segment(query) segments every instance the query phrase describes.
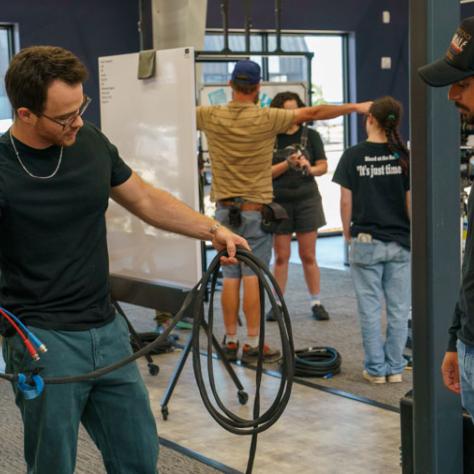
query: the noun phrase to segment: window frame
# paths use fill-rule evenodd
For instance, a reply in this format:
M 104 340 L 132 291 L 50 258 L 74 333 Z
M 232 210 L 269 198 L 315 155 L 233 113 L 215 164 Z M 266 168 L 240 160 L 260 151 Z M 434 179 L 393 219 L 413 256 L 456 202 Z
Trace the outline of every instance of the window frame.
M 7 31 L 7 42 L 8 60 L 8 64 L 9 64 L 14 54 L 18 51 L 19 47 L 19 28 L 17 23 L 12 23 L 0 22 L 0 31 Z M 5 120 L 11 120 L 12 123 L 14 119 L 14 111 L 10 103 L 10 119 L 2 119 Z M 4 132 L 0 129 L 0 134 Z M 5 95 L 6 97 L 6 90 Z
M 342 58 L 342 69 L 343 79 L 342 102 L 350 102 L 350 78 L 353 76 L 350 70 L 349 51 L 349 43 L 350 33 L 341 31 L 309 30 L 286 30 L 281 30 L 281 36 L 337 36 L 341 38 Z M 262 72 L 262 81 L 269 81 L 269 57 L 263 54 L 275 51 L 269 51 L 269 36 L 276 35 L 277 31 L 272 29 L 265 30 L 259 29 L 253 29 L 250 33 L 251 37 L 261 37 L 261 51 L 250 50 L 257 56 L 261 56 Z M 344 130 L 343 145 L 346 149 L 350 144 L 350 130 L 349 117 L 344 115 L 343 120 Z M 219 28 L 206 28 L 205 35 L 224 35 L 224 30 Z M 245 37 L 245 29 L 228 29 L 228 35 L 237 35 Z M 312 86 L 311 77 L 310 82 Z

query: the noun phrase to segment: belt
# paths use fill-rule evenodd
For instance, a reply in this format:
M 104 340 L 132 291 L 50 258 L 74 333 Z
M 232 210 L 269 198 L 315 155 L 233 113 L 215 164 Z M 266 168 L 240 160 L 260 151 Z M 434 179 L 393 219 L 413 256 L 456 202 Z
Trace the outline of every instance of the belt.
M 249 202 L 250 201 L 241 202 L 230 199 L 231 200 L 218 200 L 217 203 L 219 206 L 226 207 L 237 207 L 242 211 L 261 211 L 263 207 L 263 204 L 259 203 Z

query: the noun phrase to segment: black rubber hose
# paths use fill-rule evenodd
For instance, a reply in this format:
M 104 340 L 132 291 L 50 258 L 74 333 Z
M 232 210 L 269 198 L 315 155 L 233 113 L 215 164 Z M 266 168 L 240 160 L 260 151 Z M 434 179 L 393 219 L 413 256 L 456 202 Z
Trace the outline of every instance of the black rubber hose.
M 257 364 L 255 397 L 254 398 L 253 419 L 243 419 L 224 406 L 218 395 L 214 378 L 212 348 L 213 306 L 216 283 L 220 265 L 220 257 L 227 255 L 225 251 L 218 252 L 200 282 L 188 293 L 182 306 L 171 322 L 168 328 L 152 342 L 130 356 L 103 368 L 81 375 L 67 377 L 43 378 L 45 384 L 57 384 L 72 383 L 95 379 L 120 368 L 151 352 L 165 341 L 178 322 L 183 318 L 190 306 L 194 303 L 193 348 L 193 364 L 196 381 L 203 401 L 210 414 L 222 427 L 235 434 L 252 436 L 247 472 L 251 473 L 256 451 L 257 434 L 267 429 L 277 421 L 286 407 L 290 397 L 294 373 L 295 357 L 290 318 L 281 292 L 276 281 L 263 262 L 245 250 L 237 249 L 236 258 L 246 264 L 255 272 L 259 281 L 260 305 L 261 316 L 260 320 L 259 355 Z M 263 347 L 265 335 L 265 291 L 269 299 L 273 310 L 276 314 L 282 345 L 282 357 L 280 385 L 275 399 L 267 411 L 260 415 L 260 388 L 263 370 Z M 207 361 L 209 382 L 215 402 L 222 412 L 218 411 L 212 403 L 206 389 L 201 368 L 199 340 L 201 324 L 204 319 L 204 304 L 207 286 L 212 276 L 211 286 L 207 336 Z M 0 378 L 13 382 L 18 381 L 18 374 L 0 373 Z M 277 310 L 277 300 L 273 294 L 277 295 L 280 311 Z
M 302 377 L 327 377 L 332 376 L 340 372 L 340 369 L 342 360 L 340 355 L 337 350 L 331 347 L 310 347 L 305 349 L 300 349 L 295 351 L 295 376 Z
M 290 397 L 294 373 L 294 350 L 290 318 L 282 294 L 274 277 L 260 260 L 250 253 L 239 249 L 236 257 L 251 268 L 258 278 L 260 298 L 260 315 L 259 356 L 257 361 L 256 378 L 256 386 L 252 419 L 244 419 L 227 408 L 219 397 L 214 377 L 212 350 L 213 321 L 214 315 L 213 310 L 215 287 L 220 266 L 219 258 L 215 258 L 210 265 L 208 271 L 204 277 L 195 302 L 193 333 L 193 364 L 196 381 L 203 401 L 208 411 L 218 424 L 230 432 L 241 435 L 251 435 L 252 437 L 247 473 L 251 473 L 256 449 L 257 434 L 271 427 L 279 418 L 287 405 Z M 280 384 L 276 397 L 270 406 L 264 413 L 260 415 L 260 388 L 263 371 L 263 348 L 265 337 L 265 292 L 274 311 L 278 315 L 277 321 L 280 334 L 282 351 Z M 210 393 L 208 392 L 201 367 L 200 344 L 200 334 L 205 318 L 203 301 L 205 289 L 211 280 L 210 298 L 207 321 L 207 371 Z M 281 311 L 277 307 L 277 302 L 274 293 L 281 304 Z M 213 398 L 211 402 L 210 394 Z
M 149 353 L 162 344 L 167 338 L 176 325 L 184 316 L 188 307 L 192 304 L 196 294 L 199 283 L 187 294 L 182 306 L 171 322 L 169 327 L 152 342 L 148 344 L 138 351 L 128 357 L 108 366 L 96 370 L 88 373 L 75 376 L 59 377 L 50 378 L 49 376 L 43 379 L 45 384 L 56 384 L 73 383 L 96 379 L 128 364 Z M 10 381 L 17 381 L 18 374 L 0 373 L 0 378 Z

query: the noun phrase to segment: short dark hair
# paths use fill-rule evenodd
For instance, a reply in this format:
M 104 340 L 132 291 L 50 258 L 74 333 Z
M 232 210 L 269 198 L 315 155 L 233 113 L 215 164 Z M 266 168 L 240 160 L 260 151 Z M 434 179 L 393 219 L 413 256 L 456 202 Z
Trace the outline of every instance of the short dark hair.
M 298 94 L 290 91 L 281 92 L 276 94 L 270 103 L 270 107 L 283 108 L 285 102 L 292 100 L 296 101 L 298 108 L 305 107 L 305 103 L 302 100 Z
M 87 70 L 83 63 L 71 52 L 61 47 L 47 46 L 34 46 L 23 49 L 14 56 L 10 64 L 5 77 L 5 87 L 11 104 L 16 114 L 16 110 L 21 107 L 26 107 L 36 114 L 41 114 L 44 110 L 47 97 L 47 90 L 53 81 L 60 80 L 70 85 L 75 85 L 84 82 L 88 76 Z
M 237 92 L 239 92 L 248 95 L 253 94 L 257 89 L 259 84 L 243 84 L 237 83 L 233 81 L 230 81 L 231 88 Z

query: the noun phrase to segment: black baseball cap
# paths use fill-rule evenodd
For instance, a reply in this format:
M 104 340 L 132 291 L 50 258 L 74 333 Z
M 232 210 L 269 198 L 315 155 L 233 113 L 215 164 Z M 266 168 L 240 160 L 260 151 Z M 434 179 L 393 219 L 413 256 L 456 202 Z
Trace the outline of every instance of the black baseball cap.
M 249 60 L 243 60 L 237 62 L 232 73 L 231 77 L 231 81 L 239 84 L 250 85 L 258 84 L 261 79 L 261 70 L 260 66 L 256 62 Z
M 423 66 L 418 69 L 418 73 L 425 82 L 431 86 L 436 87 L 440 87 L 452 84 L 474 75 L 474 17 L 468 17 L 462 21 L 452 39 L 444 58 L 438 60 L 430 64 Z

